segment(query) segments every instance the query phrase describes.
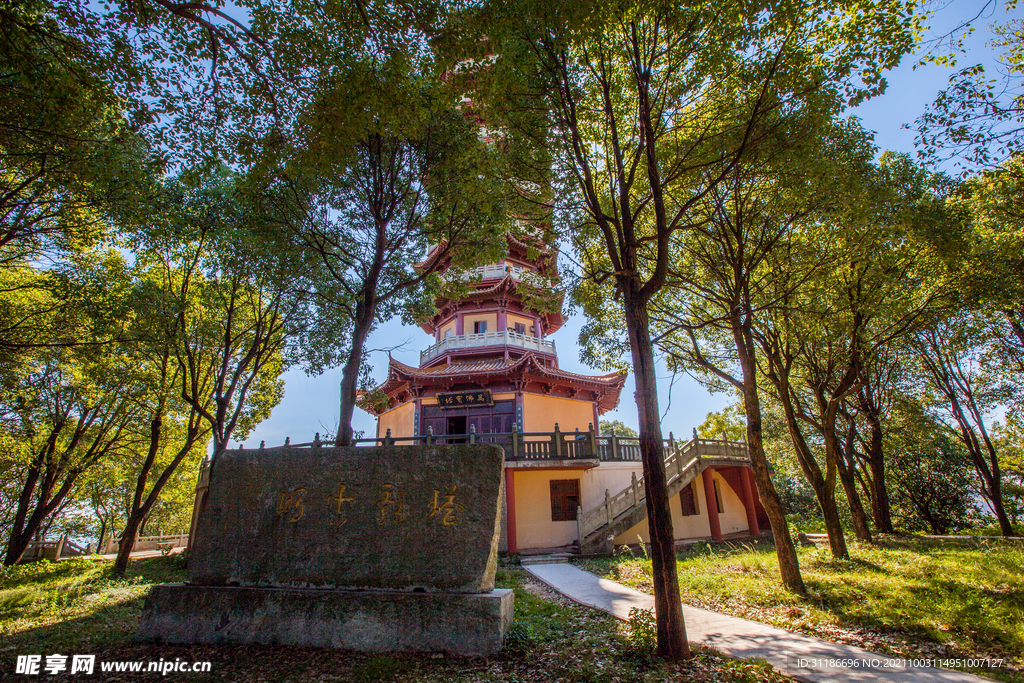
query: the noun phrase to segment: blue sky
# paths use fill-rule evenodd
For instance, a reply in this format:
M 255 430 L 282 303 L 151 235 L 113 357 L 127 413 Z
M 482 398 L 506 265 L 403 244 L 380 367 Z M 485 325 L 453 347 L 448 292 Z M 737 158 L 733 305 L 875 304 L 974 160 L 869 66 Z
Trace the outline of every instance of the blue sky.
M 888 87 L 885 93 L 848 112 L 862 120 L 866 128 L 875 131 L 875 143 L 880 149 L 914 153 L 914 131 L 906 129 L 945 86 L 955 70 L 930 64 L 915 67 L 922 56 L 922 52 L 905 57 L 901 65 L 887 75 Z M 295 443 L 312 440 L 315 432 L 334 432 L 338 421 L 340 368 L 311 378 L 298 368 L 285 373 L 286 386 L 284 399 L 274 410 L 271 417 L 258 426 L 243 443 L 254 448 L 263 439 L 269 446 L 282 444 L 287 435 Z M 985 6 L 985 11 L 975 23 L 975 32 L 965 40 L 966 54 L 958 56 L 958 68 L 982 62 L 990 72 L 998 68 L 994 52 L 985 45 L 991 36 L 986 27 L 991 21 L 1004 22 L 1006 17 L 1002 3 L 986 6 L 984 0 L 955 0 L 950 2 L 933 2 L 928 37 L 941 36 L 973 17 Z M 678 376 L 672 391 L 671 406 L 667 409 L 671 372 L 661 366 L 659 394 L 664 431 L 684 435 L 703 422 L 708 412 L 722 409 L 732 398 L 725 394 L 711 394 L 689 377 Z M 431 344 L 432 338 L 415 327 L 403 326 L 398 319 L 382 323 L 369 340 L 368 348 L 390 348 L 405 341 L 404 347 L 392 352 L 397 360 L 414 366 L 419 364 L 419 351 Z M 604 371 L 584 366 L 579 359 L 577 340 L 584 321 L 581 314 L 569 318 L 564 327 L 551 337 L 555 341 L 561 369 L 595 375 Z M 633 397 L 634 387 L 630 377 L 623 390 L 618 408 L 604 416 L 637 427 L 637 415 Z M 375 418 L 357 409 L 353 427 L 372 437 L 375 432 Z M 375 379 L 383 382 L 387 367 L 387 353 L 378 351 L 371 356 Z

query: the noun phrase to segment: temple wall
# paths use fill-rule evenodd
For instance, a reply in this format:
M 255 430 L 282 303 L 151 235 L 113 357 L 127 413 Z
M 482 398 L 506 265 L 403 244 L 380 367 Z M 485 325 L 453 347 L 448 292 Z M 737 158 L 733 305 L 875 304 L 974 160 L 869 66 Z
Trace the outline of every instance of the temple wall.
M 474 334 L 474 323 L 478 321 L 487 321 L 487 332 L 498 332 L 497 319 L 497 312 L 492 312 L 488 313 L 468 314 L 464 315 L 464 334 Z
M 552 432 L 556 422 L 562 432 L 573 432 L 577 427 L 582 432 L 587 431 L 589 423 L 594 422 L 594 406 L 593 402 L 524 393 L 523 397 L 524 403 L 524 432 Z
M 522 323 L 525 327 L 527 336 L 538 337 L 534 319 L 509 313 L 507 315 L 507 328 L 514 329 L 514 323 Z
M 387 428 L 391 429 L 392 437 L 408 437 L 413 436 L 415 410 L 416 404 L 411 400 L 379 415 L 377 437 L 383 437 L 387 432 Z
M 555 522 L 551 520 L 551 500 L 550 481 L 555 480 L 583 479 L 584 470 L 547 470 L 517 469 L 514 475 L 515 481 L 516 542 L 519 549 L 560 547 L 571 544 L 577 537 L 577 524 L 575 520 Z M 581 481 L 581 495 L 584 484 Z

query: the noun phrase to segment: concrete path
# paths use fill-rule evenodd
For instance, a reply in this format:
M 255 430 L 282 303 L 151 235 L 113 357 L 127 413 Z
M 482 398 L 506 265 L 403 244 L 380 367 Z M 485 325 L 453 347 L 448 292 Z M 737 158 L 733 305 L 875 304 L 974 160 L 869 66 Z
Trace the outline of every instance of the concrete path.
M 695 644 L 711 647 L 728 656 L 741 659 L 762 658 L 784 673 L 800 681 L 821 682 L 848 682 L 983 683 L 991 680 L 961 672 L 924 666 L 925 660 L 906 660 L 850 646 L 833 643 L 759 623 L 684 605 L 683 610 L 688 639 Z M 654 600 L 652 596 L 607 579 L 602 579 L 569 563 L 524 565 L 524 569 L 542 582 L 576 602 L 605 611 L 625 621 L 632 607 L 654 610 Z

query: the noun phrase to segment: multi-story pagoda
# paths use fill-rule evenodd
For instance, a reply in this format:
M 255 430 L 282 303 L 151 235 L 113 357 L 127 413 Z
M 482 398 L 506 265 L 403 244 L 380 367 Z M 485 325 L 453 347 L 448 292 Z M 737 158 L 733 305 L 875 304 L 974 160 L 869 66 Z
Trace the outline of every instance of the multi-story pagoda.
M 530 244 L 509 235 L 507 255 L 502 261 L 448 276 L 464 278 L 469 284 L 469 292 L 456 300 L 438 299 L 434 316 L 422 324 L 422 330 L 434 337 L 434 343 L 421 352 L 418 368 L 390 359 L 387 379 L 373 394 L 377 399 L 372 407 L 364 400 L 362 406 L 378 416 L 378 436 L 384 436 L 389 428 L 393 436 L 421 436 L 430 433 L 447 441 L 461 440 L 465 435 L 508 434 L 515 428 L 520 432 L 550 432 L 559 424 L 564 431 L 598 424 L 598 416 L 616 407 L 626 376 L 620 373 L 592 376 L 560 370 L 553 335 L 563 324 L 560 293 L 554 294 L 554 311 L 539 310 L 530 304 L 555 276 L 555 252 L 541 244 Z

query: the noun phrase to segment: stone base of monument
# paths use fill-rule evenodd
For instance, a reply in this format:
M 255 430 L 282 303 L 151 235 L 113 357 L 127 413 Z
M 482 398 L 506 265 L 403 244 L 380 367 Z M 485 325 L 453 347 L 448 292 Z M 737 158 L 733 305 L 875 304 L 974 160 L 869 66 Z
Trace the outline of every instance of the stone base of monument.
M 497 652 L 513 619 L 513 591 L 499 588 L 487 593 L 435 593 L 214 586 L 167 584 L 154 586 L 147 597 L 136 639 L 179 644 L 212 644 L 223 643 L 308 646 L 376 652 L 440 652 L 463 656 L 487 656 Z

